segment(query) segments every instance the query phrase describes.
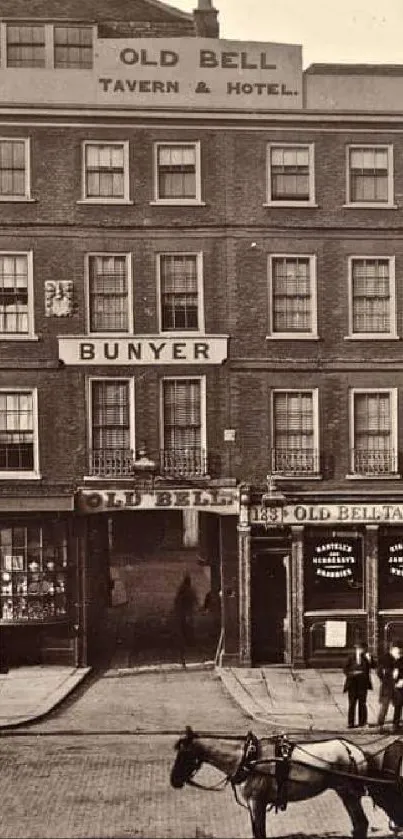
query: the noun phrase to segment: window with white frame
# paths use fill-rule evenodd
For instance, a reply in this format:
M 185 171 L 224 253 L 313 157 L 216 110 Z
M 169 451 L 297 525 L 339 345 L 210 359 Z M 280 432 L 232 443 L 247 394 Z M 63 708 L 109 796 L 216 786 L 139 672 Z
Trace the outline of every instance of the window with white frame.
M 204 397 L 203 393 L 204 381 L 200 378 L 186 378 L 167 378 L 162 381 L 162 415 L 163 437 L 162 471 L 167 473 L 187 475 L 196 475 L 205 474 L 206 470 L 205 436 L 204 419 Z
M 314 181 L 314 146 L 310 144 L 304 145 L 300 144 L 292 145 L 270 145 L 268 149 L 268 202 L 275 204 L 313 204 L 315 200 Z
M 129 332 L 132 327 L 131 260 L 128 254 L 88 254 L 88 313 L 89 329 L 90 333 Z
M 201 195 L 200 172 L 200 143 L 158 143 L 155 147 L 156 162 L 155 185 L 155 199 L 162 202 L 195 203 L 200 202 Z
M 273 435 L 272 472 L 287 475 L 317 474 L 319 469 L 318 428 L 318 395 L 316 390 L 289 391 L 279 390 L 274 391 L 272 397 L 272 421 Z
M 6 25 L 6 31 L 7 67 L 42 68 L 46 66 L 45 25 L 21 24 L 10 24 Z
M 91 451 L 90 471 L 92 475 L 123 477 L 132 473 L 134 457 L 134 402 L 133 379 L 107 379 L 92 379 L 91 384 L 91 433 L 90 437 Z
M 0 338 L 29 335 L 33 333 L 32 253 L 0 253 Z
M 391 257 L 381 258 L 366 258 L 351 257 L 350 262 L 351 304 L 351 334 L 356 335 L 377 335 L 386 336 L 395 335 L 395 296 L 394 273 L 394 261 Z
M 29 198 L 30 191 L 29 176 L 29 139 L 0 138 L 0 200 L 23 200 Z
M 271 335 L 279 337 L 316 337 L 317 329 L 316 298 L 316 279 L 315 260 L 314 256 L 280 255 L 270 256 L 270 305 Z
M 168 254 L 160 254 L 158 258 L 159 274 L 160 306 L 160 317 L 161 331 L 198 331 L 203 328 L 202 295 L 202 265 L 201 254 L 195 253 L 170 253 Z
M 36 391 L 14 390 L 0 390 L 0 473 L 9 477 L 20 476 L 26 473 L 35 473 L 37 469 L 37 428 L 36 405 Z
M 393 204 L 393 146 L 351 146 L 347 149 L 348 159 L 347 202 L 352 204 L 389 205 Z
M 397 473 L 397 390 L 381 390 L 376 391 L 353 390 L 351 394 L 351 435 L 352 439 L 351 466 L 353 474 L 368 476 L 376 476 Z
M 111 142 L 107 143 L 97 142 L 85 142 L 83 148 L 84 159 L 83 164 L 83 199 L 90 202 L 125 202 L 129 200 L 129 169 L 128 142 Z
M 54 67 L 65 69 L 91 69 L 93 65 L 93 32 L 92 27 L 68 25 L 70 26 L 54 26 Z

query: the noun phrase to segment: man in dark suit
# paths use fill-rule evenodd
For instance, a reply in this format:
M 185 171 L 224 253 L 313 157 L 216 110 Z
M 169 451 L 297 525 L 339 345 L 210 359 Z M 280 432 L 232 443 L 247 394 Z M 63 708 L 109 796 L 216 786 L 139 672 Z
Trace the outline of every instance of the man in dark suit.
M 353 653 L 349 657 L 344 668 L 345 679 L 344 690 L 348 695 L 348 727 L 353 728 L 355 724 L 355 710 L 358 704 L 358 726 L 362 727 L 367 724 L 367 691 L 372 688 L 370 673 L 370 669 L 375 665 L 372 656 L 368 653 L 367 644 L 358 640 L 354 645 Z
M 395 666 L 392 673 L 394 686 L 394 694 L 393 698 L 394 704 L 393 729 L 396 733 L 400 729 L 403 704 L 403 657 L 401 653 L 399 658 L 395 662 Z

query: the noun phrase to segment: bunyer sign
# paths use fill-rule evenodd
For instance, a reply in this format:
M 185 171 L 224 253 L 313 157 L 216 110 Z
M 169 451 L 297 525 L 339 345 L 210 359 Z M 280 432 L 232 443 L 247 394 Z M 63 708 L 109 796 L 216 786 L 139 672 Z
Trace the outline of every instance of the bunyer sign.
M 302 108 L 302 48 L 298 45 L 178 37 L 172 38 L 117 39 L 111 38 L 94 40 L 94 69 L 2 68 L 1 102 L 24 103 L 86 105 L 104 107 L 184 109 L 271 110 Z
M 144 335 L 121 338 L 107 337 L 67 337 L 59 338 L 59 360 L 68 365 L 129 365 L 206 364 L 221 364 L 227 357 L 227 336 L 201 336 L 191 338 L 180 335 L 173 337 L 161 335 Z
M 78 492 L 77 501 L 78 511 L 86 513 L 97 513 L 103 511 L 130 510 L 146 509 L 151 510 L 168 510 L 193 509 L 230 515 L 236 515 L 239 509 L 238 500 L 238 492 L 236 488 L 192 489 L 187 488 L 167 489 L 162 489 L 146 492 L 134 489 L 128 490 L 104 490 L 82 489 Z
M 283 507 L 275 507 L 267 509 L 266 513 L 268 523 L 273 525 L 282 524 L 288 525 L 349 523 L 374 524 L 380 523 L 403 524 L 403 504 L 374 504 L 368 503 L 355 505 L 347 504 L 311 505 L 307 504 L 287 505 Z M 260 522 L 265 521 L 264 514 L 260 507 L 252 507 L 250 511 L 250 522 Z

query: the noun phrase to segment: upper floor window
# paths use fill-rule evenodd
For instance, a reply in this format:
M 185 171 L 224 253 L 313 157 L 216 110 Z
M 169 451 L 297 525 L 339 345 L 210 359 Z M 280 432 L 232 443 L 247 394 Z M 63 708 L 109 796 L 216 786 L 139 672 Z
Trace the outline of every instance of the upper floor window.
M 281 145 L 270 145 L 268 149 L 268 203 L 282 205 L 294 204 L 301 205 L 312 205 L 315 201 L 314 168 L 314 145 L 295 145 L 283 144 Z
M 397 472 L 397 390 L 355 390 L 351 392 L 351 420 L 350 424 L 351 434 L 351 469 L 353 474 L 364 476 L 379 476 L 392 474 Z
M 0 137 L 0 200 L 12 201 L 13 200 L 23 200 L 29 197 L 29 139 L 17 140 L 10 138 Z
M 29 336 L 33 334 L 33 305 L 32 272 L 32 253 L 27 254 L 19 253 L 10 253 L 4 254 L 0 253 L 0 339 L 24 336 Z
M 167 378 L 162 381 L 162 445 L 161 468 L 163 473 L 180 476 L 194 476 L 206 474 L 205 405 L 205 380 L 201 378 L 182 378 Z
M 129 199 L 129 167 L 128 142 L 111 142 L 107 143 L 95 142 L 85 142 L 83 148 L 84 159 L 83 164 L 83 200 L 98 203 L 126 203 Z
M 90 382 L 91 391 L 90 396 L 90 474 L 95 475 L 117 477 L 124 477 L 133 473 L 134 451 L 134 383 L 132 379 L 95 379 Z
M 185 204 L 200 203 L 201 199 L 200 152 L 200 143 L 157 143 L 155 149 L 155 198 L 156 202 L 178 203 Z
M 126 254 L 89 254 L 88 259 L 88 296 L 89 332 L 129 332 L 132 328 L 132 295 L 131 264 L 130 256 Z
M 74 69 L 91 69 L 93 65 L 93 43 L 94 27 L 83 24 L 55 25 L 50 23 L 42 24 L 24 21 L 19 23 L 1 23 L 0 27 L 5 45 L 5 56 L 1 63 L 9 68 L 37 68 Z
M 83 26 L 54 26 L 54 68 L 90 69 L 93 65 L 93 49 L 92 45 L 93 37 L 93 33 L 92 28 Z
M 29 170 L 29 139 L 0 138 L 0 201 L 24 200 L 29 199 L 30 195 Z
M 302 391 L 274 391 L 272 405 L 272 435 L 273 439 L 272 456 L 272 472 L 288 475 L 301 475 L 319 473 L 318 422 L 318 395 L 316 390 Z
M 0 390 L 0 475 L 17 478 L 34 476 L 37 472 L 38 464 L 37 441 L 37 424 L 36 391 L 24 390 Z
M 159 254 L 160 320 L 161 331 L 173 331 L 177 330 L 192 331 L 199 331 L 204 328 L 203 319 L 202 290 L 202 261 L 201 254 L 193 253 Z
M 289 338 L 317 337 L 316 284 L 315 256 L 277 255 L 270 258 L 270 332 L 272 337 Z
M 11 24 L 7 24 L 6 31 L 7 61 L 7 67 L 15 67 L 40 68 L 45 67 L 46 62 L 45 47 L 45 25 Z
M 348 158 L 347 203 L 358 205 L 372 205 L 377 206 L 384 205 L 389 206 L 393 204 L 393 146 L 350 146 L 347 150 Z
M 378 337 L 396 336 L 395 311 L 394 259 L 390 258 L 354 258 L 350 259 L 351 309 L 351 318 L 350 331 L 353 336 L 369 337 L 380 336 Z

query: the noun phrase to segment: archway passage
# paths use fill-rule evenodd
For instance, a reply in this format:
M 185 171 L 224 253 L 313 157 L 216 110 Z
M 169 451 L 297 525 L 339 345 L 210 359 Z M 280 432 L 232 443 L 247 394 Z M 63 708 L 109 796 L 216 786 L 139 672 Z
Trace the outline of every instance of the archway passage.
M 253 550 L 251 564 L 251 615 L 252 631 L 251 635 L 252 649 L 252 665 L 265 664 L 284 663 L 285 649 L 285 640 L 284 623 L 287 613 L 287 586 L 286 573 L 283 553 L 267 549 Z
M 218 538 L 210 533 L 208 541 L 202 538 L 198 524 L 191 533 L 181 511 L 119 511 L 109 517 L 102 527 L 103 533 L 99 541 L 103 547 L 108 594 L 103 609 L 98 611 L 89 630 L 89 658 L 114 669 L 153 664 L 196 662 L 214 660 L 220 632 L 220 605 L 216 581 L 220 562 Z M 176 602 L 178 589 L 186 576 L 190 577 L 194 598 L 192 632 L 187 636 L 178 617 Z M 92 566 L 96 565 L 95 539 L 89 539 L 92 544 Z M 98 522 L 104 517 L 97 516 Z

